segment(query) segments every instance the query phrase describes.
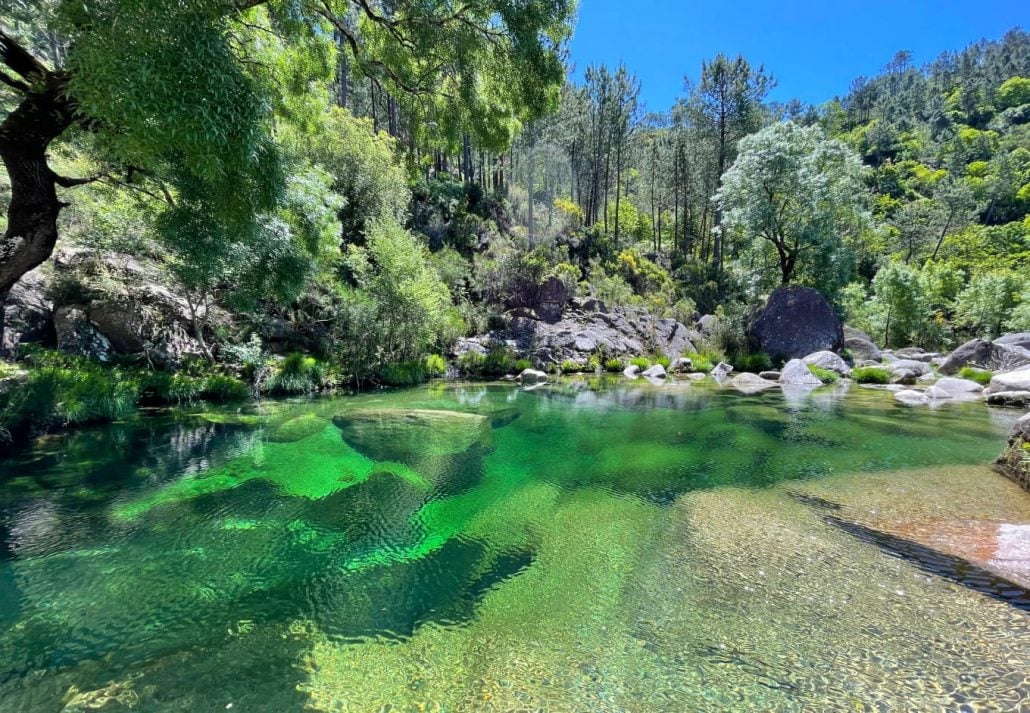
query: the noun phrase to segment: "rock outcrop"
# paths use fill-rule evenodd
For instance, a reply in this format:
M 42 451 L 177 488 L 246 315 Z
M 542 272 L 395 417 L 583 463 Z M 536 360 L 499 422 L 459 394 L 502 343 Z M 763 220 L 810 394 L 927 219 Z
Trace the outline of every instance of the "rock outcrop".
M 842 324 L 824 297 L 817 291 L 808 287 L 790 286 L 776 289 L 769 297 L 766 304 L 751 324 L 749 336 L 755 351 L 765 352 L 773 358 L 800 358 L 818 351 L 839 352 L 844 345 L 844 336 Z
M 1030 364 L 1030 349 L 1020 346 L 1022 335 L 1010 335 L 994 341 L 974 339 L 956 348 L 939 366 L 940 373 L 951 375 L 968 366 L 976 367 L 994 372 L 1005 372 Z
M 846 326 L 843 327 L 844 337 L 844 348 L 850 352 L 852 359 L 856 361 L 868 360 L 878 362 L 881 358 L 881 351 L 877 346 L 869 335 L 856 329 Z
M 663 354 L 673 360 L 688 352 L 695 352 L 702 335 L 672 318 L 656 318 L 640 308 L 609 308 L 595 299 L 573 299 L 561 319 L 553 323 L 518 310 L 509 317 L 507 328 L 478 337 L 474 341 L 482 345 L 500 342 L 507 343 L 521 356 L 531 360 L 536 366 L 541 367 L 569 360 L 585 363 L 591 356 L 599 352 L 609 356 L 622 358 L 650 354 Z M 463 347 L 466 351 L 473 347 L 466 343 Z
M 0 353 L 13 354 L 21 343 L 40 343 L 50 346 L 55 345 L 56 337 L 54 333 L 52 305 L 46 296 L 45 283 L 41 272 L 37 269 L 26 274 L 14 286 L 8 295 L 4 308 L 4 322 L 5 328 Z
M 1030 414 L 1029 412 L 1016 421 L 1010 432 L 1010 437 L 1006 448 L 996 462 L 996 468 L 1001 472 L 1014 480 L 1030 492 Z
M 808 365 L 817 367 L 838 373 L 842 376 L 849 376 L 852 370 L 848 364 L 838 355 L 830 351 L 819 351 L 804 357 L 803 361 Z
M 989 385 L 984 391 L 984 395 L 988 397 L 1002 393 L 1025 393 L 1030 399 L 1030 364 L 1019 369 L 1013 371 L 997 374 L 991 378 Z

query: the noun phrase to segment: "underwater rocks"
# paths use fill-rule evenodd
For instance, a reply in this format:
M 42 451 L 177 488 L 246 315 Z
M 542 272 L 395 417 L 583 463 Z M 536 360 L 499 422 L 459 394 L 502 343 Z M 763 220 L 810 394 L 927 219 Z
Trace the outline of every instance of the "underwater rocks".
M 291 443 L 299 441 L 321 432 L 327 427 L 328 421 L 313 414 L 304 414 L 290 419 L 272 428 L 268 436 L 268 440 L 279 443 Z
M 734 377 L 730 382 L 731 386 L 737 390 L 745 394 L 750 394 L 759 393 L 771 389 L 778 388 L 779 384 L 773 381 L 770 381 L 754 374 L 745 372 Z
M 445 456 L 461 453 L 478 443 L 489 444 L 491 440 L 490 420 L 484 415 L 445 410 L 405 409 L 360 409 L 340 414 L 332 419 L 334 425 L 341 430 L 344 441 L 358 452 L 374 460 L 408 462 L 417 461 L 424 457 Z

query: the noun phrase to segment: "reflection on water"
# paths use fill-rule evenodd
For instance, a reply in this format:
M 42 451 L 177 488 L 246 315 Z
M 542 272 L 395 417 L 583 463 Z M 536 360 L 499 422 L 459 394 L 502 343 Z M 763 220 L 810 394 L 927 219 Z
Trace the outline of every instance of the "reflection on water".
M 915 710 L 1017 710 L 1029 702 L 1030 600 L 1022 574 L 1030 499 L 985 466 L 997 453 L 1011 416 L 972 403 L 931 411 L 897 406 L 887 393 L 854 387 L 744 396 L 704 385 L 576 379 L 524 392 L 505 384 L 444 384 L 354 398 L 263 404 L 250 411 L 166 415 L 50 439 L 20 458 L 0 463 L 0 704 L 6 710 L 253 710 L 411 710 L 844 710 L 906 707 Z

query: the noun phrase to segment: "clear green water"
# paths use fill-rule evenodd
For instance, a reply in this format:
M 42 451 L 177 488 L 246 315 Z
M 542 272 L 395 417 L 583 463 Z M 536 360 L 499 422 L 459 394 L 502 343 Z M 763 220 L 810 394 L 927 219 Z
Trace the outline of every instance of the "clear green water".
M 114 710 L 417 710 L 677 711 L 692 710 L 1020 710 L 1030 697 L 1030 602 L 1024 589 L 916 541 L 926 531 L 990 532 L 1001 523 L 1030 524 L 1030 497 L 983 465 L 998 454 L 1010 416 L 975 403 L 923 411 L 897 406 L 884 391 L 822 389 L 807 397 L 745 396 L 697 386 L 574 381 L 524 392 L 510 385 L 442 385 L 346 399 L 264 404 L 245 414 L 165 415 L 54 438 L 0 469 L 0 711 Z

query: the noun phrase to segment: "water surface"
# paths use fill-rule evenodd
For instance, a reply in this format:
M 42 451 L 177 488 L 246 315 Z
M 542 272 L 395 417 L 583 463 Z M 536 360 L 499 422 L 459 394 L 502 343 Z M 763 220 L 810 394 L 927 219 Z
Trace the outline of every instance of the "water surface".
M 110 710 L 482 710 L 615 711 L 752 710 L 1020 710 L 1030 702 L 1030 597 L 1008 561 L 1030 524 L 1030 498 L 986 466 L 999 452 L 1012 414 L 975 403 L 930 410 L 899 407 L 886 392 L 857 388 L 746 396 L 693 385 L 577 380 L 526 391 L 504 384 L 449 384 L 349 398 L 262 404 L 243 412 L 164 414 L 44 441 L 16 460 L 0 461 L 0 705 L 3 711 Z

